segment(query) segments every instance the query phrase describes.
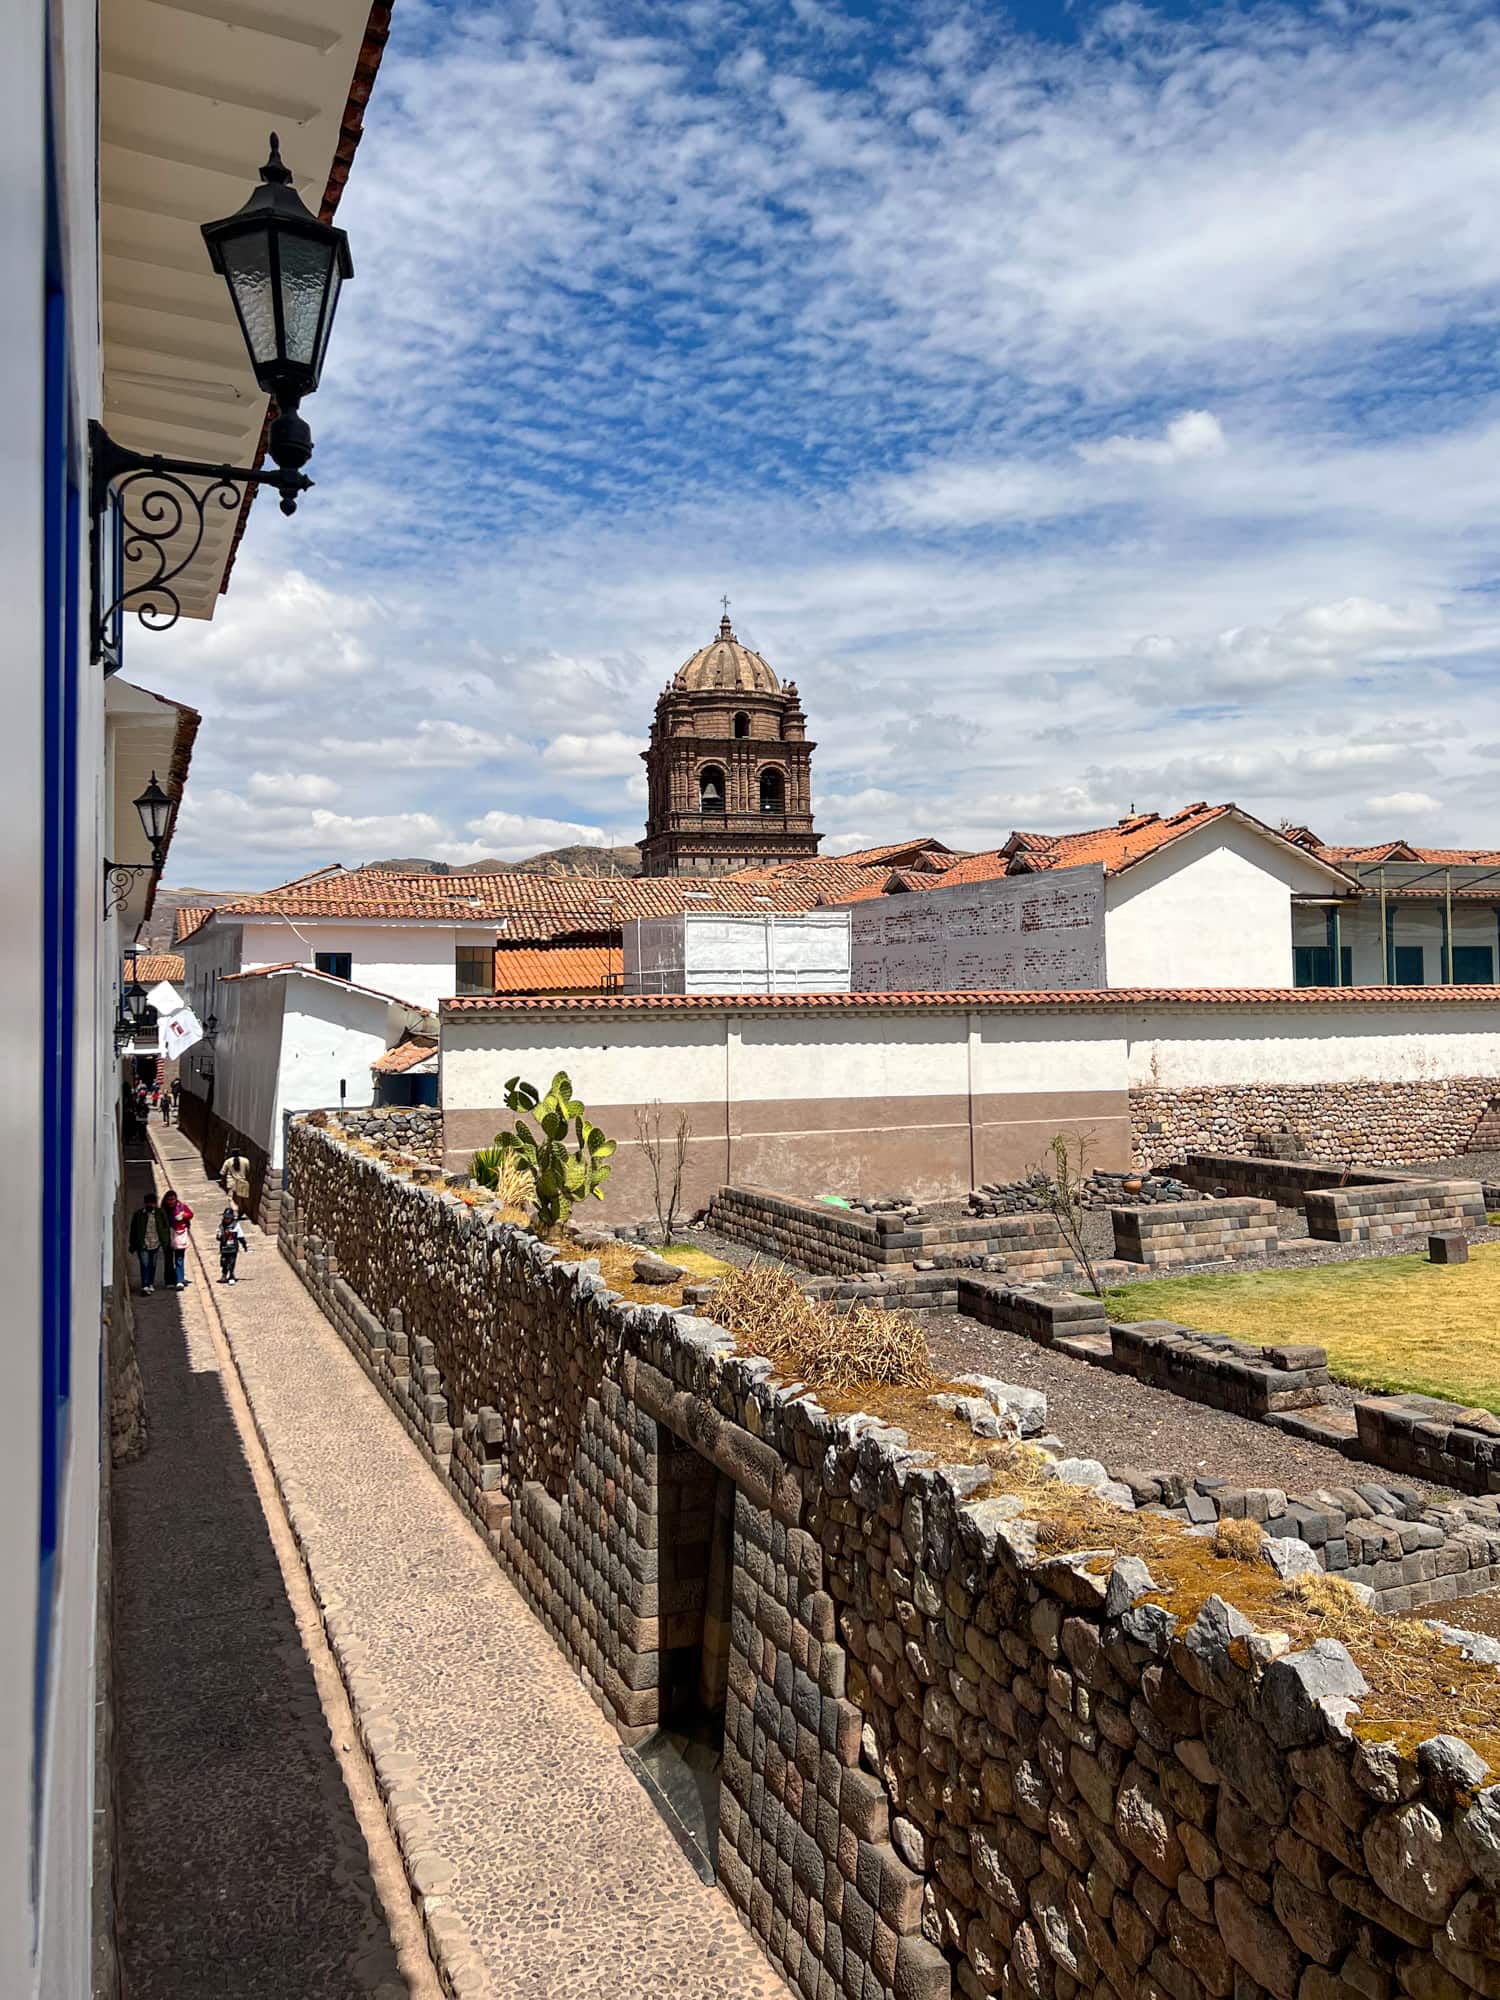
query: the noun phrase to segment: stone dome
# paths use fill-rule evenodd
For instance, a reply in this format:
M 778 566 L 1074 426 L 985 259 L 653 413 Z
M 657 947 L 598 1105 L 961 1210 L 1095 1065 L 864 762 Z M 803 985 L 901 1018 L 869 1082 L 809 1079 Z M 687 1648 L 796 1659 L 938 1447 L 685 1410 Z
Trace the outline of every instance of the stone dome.
M 721 620 L 718 637 L 690 657 L 677 672 L 671 685 L 675 691 L 775 694 L 781 691 L 776 675 L 761 656 L 737 641 L 726 613 Z

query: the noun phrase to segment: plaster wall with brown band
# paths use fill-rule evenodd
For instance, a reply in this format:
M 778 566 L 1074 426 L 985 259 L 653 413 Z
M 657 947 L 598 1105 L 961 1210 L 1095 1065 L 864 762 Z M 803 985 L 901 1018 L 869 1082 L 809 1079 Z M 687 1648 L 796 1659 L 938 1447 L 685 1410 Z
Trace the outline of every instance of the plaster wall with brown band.
M 604 1212 L 626 1218 L 650 1208 L 649 1162 L 637 1138 L 637 1109 L 660 1105 L 664 1136 L 680 1112 L 690 1121 L 683 1206 L 699 1208 L 725 1183 L 750 1183 L 796 1195 L 898 1189 L 929 1200 L 987 1181 L 1014 1178 L 1041 1161 L 1059 1130 L 1088 1135 L 1090 1165 L 1115 1170 L 1131 1164 L 1133 1099 L 1148 1093 L 1153 1107 L 1238 1082 L 1259 1092 L 1315 1085 L 1345 1105 L 1355 1126 L 1365 1101 L 1411 1084 L 1407 1151 L 1382 1157 L 1421 1158 L 1424 1093 L 1433 1078 L 1488 1079 L 1473 1089 L 1476 1120 L 1485 1091 L 1500 1088 L 1500 988 L 1416 1001 L 1382 989 L 1321 992 L 1102 992 L 1073 994 L 676 996 L 532 1001 L 465 999 L 442 1008 L 441 1095 L 445 1166 L 456 1171 L 506 1123 L 505 1082 L 517 1073 L 540 1086 L 565 1069 L 594 1121 L 619 1143 Z M 1392 1146 L 1388 1122 L 1369 1128 Z

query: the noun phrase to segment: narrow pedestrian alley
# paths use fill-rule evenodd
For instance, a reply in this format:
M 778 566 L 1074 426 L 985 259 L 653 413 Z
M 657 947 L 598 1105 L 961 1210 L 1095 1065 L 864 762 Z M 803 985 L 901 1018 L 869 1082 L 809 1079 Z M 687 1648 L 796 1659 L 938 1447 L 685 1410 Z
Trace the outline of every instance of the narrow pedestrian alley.
M 204 1313 L 221 1327 L 324 1616 L 444 1977 L 456 1995 L 512 2000 L 785 2000 L 785 1990 L 718 1890 L 701 1882 L 623 1759 L 616 1736 L 274 1245 L 251 1226 L 237 1287 L 219 1287 L 210 1237 L 223 1200 L 187 1138 L 175 1128 L 150 1134 L 161 1167 L 196 1212 L 192 1289 L 136 1302 L 152 1446 L 117 1476 L 116 1498 L 125 1963 L 137 1996 L 400 1995 L 404 1990 L 370 1886 L 367 1862 L 225 1398 Z
M 116 1470 L 113 1496 L 121 1959 L 130 2000 L 272 2000 L 294 1995 L 402 2000 L 407 1992 L 369 1875 L 366 1847 L 333 1751 L 318 1693 L 225 1394 L 209 1326 L 201 1271 L 192 1289 L 135 1298 L 137 1345 L 151 1433 L 148 1452 Z M 143 1159 L 131 1167 L 128 1195 L 135 1204 L 152 1170 Z

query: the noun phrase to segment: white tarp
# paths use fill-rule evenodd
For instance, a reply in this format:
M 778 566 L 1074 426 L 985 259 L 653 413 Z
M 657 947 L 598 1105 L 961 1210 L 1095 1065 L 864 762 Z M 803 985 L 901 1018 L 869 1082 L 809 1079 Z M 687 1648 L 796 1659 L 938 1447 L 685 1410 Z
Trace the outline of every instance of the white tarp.
M 850 990 L 849 920 L 846 912 L 817 911 L 794 915 L 721 913 L 707 910 L 630 922 L 623 926 L 623 991 L 628 994 L 692 993 L 723 994 Z
M 162 1055 L 169 1059 L 177 1059 L 203 1039 L 203 1029 L 191 1007 L 185 1007 L 159 1023 L 159 1036 Z
M 160 1020 L 184 1010 L 186 1002 L 170 983 L 161 980 L 147 992 L 147 1002 L 155 1011 Z

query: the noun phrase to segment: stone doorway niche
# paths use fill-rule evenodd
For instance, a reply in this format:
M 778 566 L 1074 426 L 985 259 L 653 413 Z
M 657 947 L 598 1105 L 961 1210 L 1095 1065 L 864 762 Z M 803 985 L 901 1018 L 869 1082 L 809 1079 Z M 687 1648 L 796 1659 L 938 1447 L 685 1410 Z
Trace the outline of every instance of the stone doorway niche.
M 653 1731 L 625 1754 L 704 1881 L 715 1880 L 730 1646 L 735 1484 L 663 1425 L 659 1433 L 657 1513 L 657 1636 L 659 1723 Z

